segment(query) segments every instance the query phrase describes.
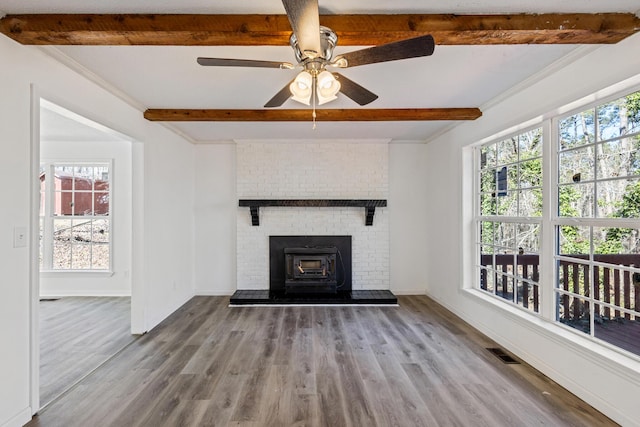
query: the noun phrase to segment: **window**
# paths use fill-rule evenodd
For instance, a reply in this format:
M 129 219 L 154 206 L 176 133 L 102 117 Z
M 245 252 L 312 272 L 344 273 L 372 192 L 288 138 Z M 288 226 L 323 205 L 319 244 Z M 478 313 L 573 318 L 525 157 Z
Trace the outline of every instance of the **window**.
M 545 120 L 538 128 L 475 147 L 476 206 L 474 243 L 476 247 L 476 287 L 500 300 L 535 313 L 572 330 L 640 355 L 640 345 L 635 338 L 640 332 L 640 91 L 584 107 L 578 111 Z M 550 165 L 553 171 L 543 183 L 542 164 Z M 543 199 L 552 204 L 553 210 L 543 206 Z M 543 236 L 545 240 L 545 254 L 540 249 Z M 545 272 L 547 280 L 540 281 L 541 272 Z M 549 147 L 543 151 L 543 138 Z
M 40 169 L 41 195 L 40 216 L 41 270 L 109 270 L 111 263 L 111 241 L 110 237 L 111 223 L 111 163 L 67 163 L 44 163 Z
M 539 290 L 539 249 L 542 208 L 542 127 L 504 139 L 484 145 L 477 150 L 478 166 L 477 173 L 479 185 L 478 192 L 479 207 L 476 221 L 479 239 L 475 242 L 478 246 L 480 258 L 478 265 L 481 289 L 537 313 L 540 307 Z
M 558 202 L 558 220 L 555 226 L 557 239 L 556 264 L 557 320 L 566 325 L 621 347 L 634 351 L 637 346 L 631 345 L 625 337 L 630 327 L 637 326 L 640 331 L 638 306 L 640 308 L 640 229 L 637 222 L 640 217 L 640 91 L 559 119 L 557 123 L 559 137 L 557 158 L 558 166 L 557 198 Z

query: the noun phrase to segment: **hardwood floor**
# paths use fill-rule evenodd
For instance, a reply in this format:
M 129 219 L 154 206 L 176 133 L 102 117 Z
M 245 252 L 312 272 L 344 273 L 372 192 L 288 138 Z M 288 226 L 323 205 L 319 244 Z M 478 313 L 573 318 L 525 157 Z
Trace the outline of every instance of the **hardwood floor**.
M 43 407 L 61 394 L 83 377 L 135 339 L 130 332 L 130 297 L 66 297 L 53 300 L 43 300 L 39 302 L 40 332 L 40 402 Z
M 525 364 L 507 365 L 485 349 L 496 345 L 425 296 L 399 297 L 399 307 L 229 307 L 227 297 L 195 297 L 151 332 L 137 340 L 32 420 L 29 426 L 426 426 L 602 426 L 615 424 L 598 412 Z

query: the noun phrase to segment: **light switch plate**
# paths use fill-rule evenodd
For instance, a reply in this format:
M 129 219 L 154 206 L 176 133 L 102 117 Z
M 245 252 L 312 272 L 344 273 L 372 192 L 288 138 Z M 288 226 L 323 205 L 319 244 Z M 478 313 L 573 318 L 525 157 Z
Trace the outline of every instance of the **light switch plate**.
M 25 227 L 14 227 L 14 248 L 26 247 L 27 245 L 27 228 Z

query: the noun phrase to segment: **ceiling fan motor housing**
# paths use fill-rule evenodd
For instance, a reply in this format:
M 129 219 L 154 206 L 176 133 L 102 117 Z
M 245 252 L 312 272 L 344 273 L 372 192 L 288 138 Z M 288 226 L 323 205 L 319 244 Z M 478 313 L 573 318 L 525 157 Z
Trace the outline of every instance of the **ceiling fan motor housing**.
M 333 54 L 333 50 L 337 43 L 338 38 L 334 31 L 327 27 L 320 26 L 320 40 L 321 52 L 313 53 L 315 52 L 304 52 L 300 49 L 296 35 L 293 33 L 290 37 L 290 44 L 294 51 L 297 61 L 302 64 L 305 65 L 310 62 L 315 62 L 320 68 L 331 60 Z M 310 68 L 314 69 L 317 67 L 313 66 Z

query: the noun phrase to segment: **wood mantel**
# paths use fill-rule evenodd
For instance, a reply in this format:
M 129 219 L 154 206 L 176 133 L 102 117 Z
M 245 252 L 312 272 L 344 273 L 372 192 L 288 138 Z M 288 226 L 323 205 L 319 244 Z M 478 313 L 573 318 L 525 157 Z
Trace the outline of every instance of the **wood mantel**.
M 239 199 L 239 207 L 249 207 L 253 226 L 259 226 L 259 208 L 262 207 L 364 207 L 366 211 L 365 226 L 372 226 L 376 207 L 387 207 L 387 200 L 383 199 Z

